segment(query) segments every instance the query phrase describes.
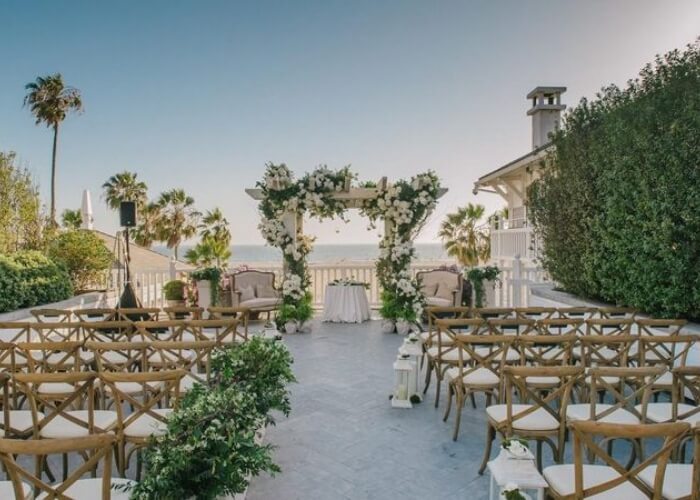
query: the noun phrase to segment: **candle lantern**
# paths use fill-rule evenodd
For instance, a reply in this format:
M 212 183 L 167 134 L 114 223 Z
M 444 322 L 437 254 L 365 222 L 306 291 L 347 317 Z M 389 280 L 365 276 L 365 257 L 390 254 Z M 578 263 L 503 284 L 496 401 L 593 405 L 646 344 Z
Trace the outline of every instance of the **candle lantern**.
M 417 336 L 412 337 L 408 336 L 402 345 L 399 349 L 399 354 L 405 357 L 408 356 L 408 359 L 414 364 L 414 373 L 411 378 L 413 383 L 409 388 L 409 399 L 414 395 L 422 400 L 420 382 L 421 379 L 420 374 L 420 364 L 423 353 L 421 343 Z
M 392 407 L 399 408 L 412 408 L 412 404 L 410 400 L 410 389 L 414 383 L 415 373 L 415 363 L 410 360 L 410 356 L 406 355 L 399 355 L 393 365 L 395 376 L 395 384 L 393 396 L 391 400 Z

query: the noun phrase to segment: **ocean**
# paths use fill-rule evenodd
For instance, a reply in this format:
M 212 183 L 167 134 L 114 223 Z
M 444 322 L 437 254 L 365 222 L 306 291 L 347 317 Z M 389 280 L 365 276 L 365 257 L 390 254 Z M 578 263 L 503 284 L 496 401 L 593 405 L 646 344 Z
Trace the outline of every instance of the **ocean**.
M 360 261 L 375 260 L 379 254 L 379 250 L 377 244 L 319 244 L 314 246 L 312 252 L 309 256 L 309 262 L 329 262 Z M 281 253 L 278 249 L 263 245 L 231 245 L 232 256 L 230 260 L 231 264 L 243 264 L 259 262 L 281 262 Z M 450 259 L 440 243 L 415 243 L 417 260 L 430 261 Z M 168 248 L 158 247 L 154 250 L 169 255 Z M 180 255 L 184 255 L 189 246 L 183 246 L 180 250 Z

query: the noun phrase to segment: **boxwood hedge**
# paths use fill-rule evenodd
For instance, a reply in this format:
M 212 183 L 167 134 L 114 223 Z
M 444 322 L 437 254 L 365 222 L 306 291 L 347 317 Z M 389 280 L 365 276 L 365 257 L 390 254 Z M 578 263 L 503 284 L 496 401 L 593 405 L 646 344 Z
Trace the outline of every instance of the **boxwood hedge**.
M 542 262 L 553 278 L 568 291 L 587 297 L 632 307 L 657 315 L 700 318 L 700 40 L 683 51 L 674 51 L 658 57 L 623 89 L 613 86 L 604 88 L 594 101 L 583 100 L 566 115 L 562 129 L 553 138 L 554 150 L 545 163 L 542 177 L 529 188 L 529 209 L 533 224 L 544 244 Z
M 72 296 L 72 288 L 70 278 L 66 269 L 61 265 L 57 264 L 41 253 L 36 251 L 21 251 L 10 254 L 0 254 L 0 312 L 4 312 L 64 300 Z

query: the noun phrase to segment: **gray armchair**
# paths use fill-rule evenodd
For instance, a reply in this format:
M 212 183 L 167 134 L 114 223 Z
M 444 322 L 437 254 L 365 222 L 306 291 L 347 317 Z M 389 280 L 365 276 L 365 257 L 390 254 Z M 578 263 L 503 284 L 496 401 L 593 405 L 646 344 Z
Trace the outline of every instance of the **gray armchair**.
M 416 274 L 421 283 L 421 288 L 426 300 L 426 305 L 430 307 L 448 307 L 461 305 L 461 301 L 463 280 L 461 273 L 444 269 L 437 269 L 429 271 L 423 271 Z
M 232 303 L 232 307 L 243 307 L 247 308 L 252 312 L 270 312 L 278 309 L 282 303 L 281 293 L 274 288 L 275 275 L 271 272 L 267 272 L 252 270 L 245 270 L 230 275 Z

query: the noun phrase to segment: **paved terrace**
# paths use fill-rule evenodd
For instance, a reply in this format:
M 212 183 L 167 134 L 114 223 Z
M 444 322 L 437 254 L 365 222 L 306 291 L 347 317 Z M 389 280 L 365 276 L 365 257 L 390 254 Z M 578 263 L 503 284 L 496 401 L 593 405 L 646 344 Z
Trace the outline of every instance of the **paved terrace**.
M 253 479 L 247 498 L 251 500 L 333 499 L 488 499 L 488 478 L 476 474 L 482 455 L 486 429 L 482 399 L 476 411 L 468 405 L 463 414 L 460 438 L 456 443 L 451 440 L 452 420 L 442 423 L 443 402 L 437 411 L 433 406 L 434 393 L 431 386 L 425 402 L 410 410 L 393 409 L 388 401 L 394 378 L 392 364 L 403 337 L 381 333 L 378 320 L 359 325 L 315 323 L 312 333 L 285 336 L 284 341 L 294 355 L 294 370 L 299 382 L 292 386 L 292 413 L 289 419 L 280 418 L 276 427 L 269 428 L 265 440 L 276 445 L 275 458 L 284 472 L 272 478 L 266 475 Z

